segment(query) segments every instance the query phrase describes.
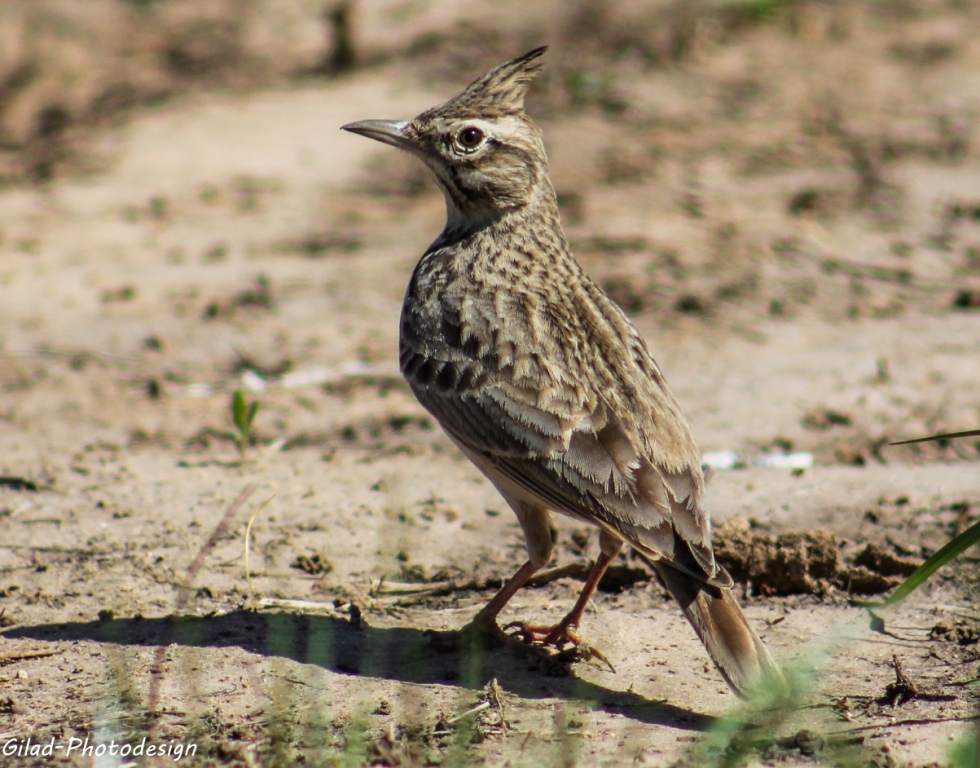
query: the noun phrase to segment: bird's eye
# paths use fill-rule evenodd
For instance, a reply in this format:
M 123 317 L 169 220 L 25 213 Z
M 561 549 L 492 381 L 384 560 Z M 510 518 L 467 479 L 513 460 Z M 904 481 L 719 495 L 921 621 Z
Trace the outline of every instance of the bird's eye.
M 474 126 L 469 126 L 462 129 L 457 135 L 457 143 L 465 150 L 472 150 L 477 148 L 484 140 L 485 136 L 482 130 Z

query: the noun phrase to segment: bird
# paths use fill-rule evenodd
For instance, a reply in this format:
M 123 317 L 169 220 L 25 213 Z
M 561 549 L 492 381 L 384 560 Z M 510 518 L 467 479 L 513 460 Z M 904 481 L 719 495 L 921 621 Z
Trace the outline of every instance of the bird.
M 529 644 L 562 649 L 582 643 L 576 632 L 587 605 L 608 566 L 627 544 L 651 564 L 680 606 L 731 691 L 744 698 L 784 680 L 777 665 L 738 605 L 731 576 L 714 558 L 699 449 L 690 425 L 642 337 L 623 311 L 590 279 L 575 259 L 562 228 L 541 130 L 526 113 L 523 103 L 548 47 L 542 46 L 493 68 L 451 99 L 408 120 L 366 120 L 345 124 L 342 129 L 404 150 L 423 161 L 446 199 L 446 225 L 416 263 L 405 294 L 400 322 L 399 365 L 413 393 L 458 448 L 493 485 L 518 517 L 529 558 L 475 616 L 471 624 Z M 553 512 L 599 528 L 600 551 L 572 610 L 554 627 L 516 621 L 500 629 L 497 616 L 516 592 L 551 559 L 556 539 Z

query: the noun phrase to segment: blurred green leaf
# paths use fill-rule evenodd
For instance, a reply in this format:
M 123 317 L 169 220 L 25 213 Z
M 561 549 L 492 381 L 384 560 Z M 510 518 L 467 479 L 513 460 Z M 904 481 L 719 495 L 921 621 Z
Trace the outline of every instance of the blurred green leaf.
M 250 442 L 250 432 L 259 407 L 259 401 L 248 403 L 241 389 L 236 389 L 233 395 L 231 408 L 233 420 L 239 434 L 233 436 L 239 451 L 242 463 L 244 463 L 246 450 Z
M 974 727 L 965 737 L 953 746 L 949 754 L 951 768 L 975 768 L 980 765 L 980 729 Z
M 241 389 L 236 389 L 233 396 L 232 407 L 233 420 L 240 433 L 246 434 L 248 429 L 247 416 L 247 407 L 245 398 Z

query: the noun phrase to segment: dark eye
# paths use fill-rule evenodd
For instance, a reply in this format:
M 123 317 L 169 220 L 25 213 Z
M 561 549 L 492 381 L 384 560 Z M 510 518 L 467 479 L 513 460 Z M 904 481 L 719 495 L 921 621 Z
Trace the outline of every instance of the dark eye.
M 482 130 L 474 126 L 469 126 L 461 130 L 457 136 L 457 141 L 462 148 L 469 150 L 475 149 L 484 141 L 484 134 Z

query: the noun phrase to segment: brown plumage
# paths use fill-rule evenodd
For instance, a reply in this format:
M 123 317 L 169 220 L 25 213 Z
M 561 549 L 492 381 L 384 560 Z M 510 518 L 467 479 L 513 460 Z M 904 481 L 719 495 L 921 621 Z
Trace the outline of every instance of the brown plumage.
M 644 342 L 624 313 L 590 280 L 573 257 L 561 227 L 540 130 L 524 113 L 524 97 L 545 49 L 541 47 L 492 70 L 449 101 L 405 122 L 368 120 L 343 127 L 414 153 L 432 170 L 446 198 L 448 223 L 417 264 L 405 297 L 401 321 L 400 366 L 415 395 L 470 460 L 492 481 L 519 517 L 530 559 L 482 610 L 475 621 L 495 629 L 497 613 L 532 574 L 550 560 L 553 547 L 551 510 L 600 527 L 601 553 L 574 609 L 555 627 L 520 626 L 519 635 L 559 646 L 578 642 L 574 630 L 600 578 L 625 541 L 656 567 L 731 688 L 741 696 L 764 680 L 782 680 L 779 670 L 743 615 L 731 592 L 732 578 L 713 558 L 698 447 L 687 421 Z

